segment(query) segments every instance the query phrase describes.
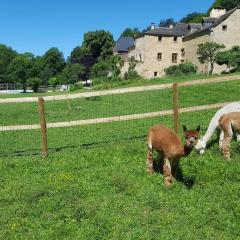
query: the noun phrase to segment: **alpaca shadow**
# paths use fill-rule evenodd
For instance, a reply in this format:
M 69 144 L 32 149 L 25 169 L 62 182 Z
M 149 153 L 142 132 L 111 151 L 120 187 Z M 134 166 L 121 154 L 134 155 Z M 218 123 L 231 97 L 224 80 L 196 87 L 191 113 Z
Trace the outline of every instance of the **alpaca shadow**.
M 187 189 L 191 189 L 195 183 L 195 178 L 191 177 L 187 177 L 183 176 L 183 174 L 182 170 L 180 166 L 175 166 L 177 167 L 172 167 L 172 171 L 173 177 L 177 180 L 175 181 L 181 182 L 185 185 Z M 163 175 L 163 167 L 164 163 L 163 159 L 157 159 L 153 161 L 153 166 L 154 172 L 158 173 Z

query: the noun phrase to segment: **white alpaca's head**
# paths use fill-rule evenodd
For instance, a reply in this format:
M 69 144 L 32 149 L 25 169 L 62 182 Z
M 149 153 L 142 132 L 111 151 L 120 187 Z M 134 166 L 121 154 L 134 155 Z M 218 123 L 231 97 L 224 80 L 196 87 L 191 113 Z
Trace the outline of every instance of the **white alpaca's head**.
M 203 155 L 205 151 L 206 145 L 206 143 L 202 140 L 200 138 L 195 146 L 196 151 L 200 154 Z

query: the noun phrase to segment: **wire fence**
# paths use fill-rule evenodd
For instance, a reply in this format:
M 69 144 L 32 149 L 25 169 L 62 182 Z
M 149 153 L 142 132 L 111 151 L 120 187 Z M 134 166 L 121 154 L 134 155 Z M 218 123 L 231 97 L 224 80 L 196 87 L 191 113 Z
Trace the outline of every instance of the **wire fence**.
M 173 118 L 178 123 L 183 123 L 192 127 L 199 124 L 206 128 L 216 109 L 226 105 L 227 103 L 240 100 L 240 76 L 230 76 L 230 77 L 207 79 L 209 80 L 197 80 L 189 82 L 182 82 L 175 86 L 179 93 L 174 105 L 174 90 L 173 83 L 120 89 L 64 95 L 43 97 L 45 101 L 44 108 L 44 116 L 46 121 L 48 152 L 77 147 L 85 147 L 94 146 L 99 144 L 124 142 L 136 139 L 144 139 L 148 128 L 155 123 L 163 123 L 173 128 L 174 124 Z M 41 154 L 42 135 L 41 131 L 44 124 L 40 125 L 39 105 L 38 98 L 34 97 L 27 97 L 25 98 L 10 98 L 0 99 L 0 136 L 2 140 L 0 144 L 0 156 L 25 155 Z M 172 117 L 175 111 L 175 118 Z

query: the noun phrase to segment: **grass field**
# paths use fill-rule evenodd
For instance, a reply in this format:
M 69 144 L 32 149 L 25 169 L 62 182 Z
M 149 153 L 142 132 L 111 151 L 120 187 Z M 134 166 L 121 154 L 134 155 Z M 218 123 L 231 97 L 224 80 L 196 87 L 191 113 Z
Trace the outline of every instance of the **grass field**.
M 206 79 L 211 78 L 220 77 L 222 76 L 218 75 L 211 75 L 211 76 L 204 74 L 199 74 L 198 75 L 194 75 L 172 76 L 167 76 L 160 78 L 146 79 L 142 79 L 127 81 L 126 80 L 115 82 L 109 82 L 102 84 L 95 85 L 91 88 L 94 90 L 97 90 L 113 88 L 121 88 L 125 87 L 142 86 L 156 84 L 160 84 L 176 82 L 181 82 L 191 80 Z M 1 94 L 0 92 L 0 98 L 10 98 L 27 97 L 46 96 L 53 95 L 68 94 L 72 92 L 64 92 L 56 91 L 56 92 L 34 93 L 11 94 Z M 73 92 L 71 93 L 92 91 L 93 90 L 81 89 Z M 224 74 L 222 77 L 227 77 L 230 76 L 239 75 L 239 73 L 234 73 L 232 74 L 228 74 L 224 76 Z
M 94 118 L 115 116 L 164 110 L 172 108 L 172 89 L 168 89 L 164 90 L 150 91 L 135 93 L 131 93 L 107 96 L 88 98 L 60 101 L 54 101 L 46 102 L 45 105 L 47 122 L 54 122 L 74 120 Z M 179 107 L 185 107 L 194 106 L 214 103 L 235 101 L 239 100 L 240 90 L 240 81 L 231 81 L 214 84 L 198 85 L 187 87 L 181 87 L 179 91 Z M 37 103 L 20 103 L 16 104 L 1 104 L 0 121 L 0 125 L 32 124 L 39 122 L 37 106 Z
M 58 129 L 48 129 L 48 136 L 50 156 L 44 160 L 39 154 L 40 142 L 39 131 L 11 132 L 1 132 L 0 155 L 0 239 L 144 239 L 187 239 L 240 239 L 240 160 L 240 146 L 234 141 L 232 145 L 232 161 L 225 161 L 219 152 L 214 136 L 205 155 L 201 156 L 194 152 L 186 158 L 182 159 L 181 164 L 184 176 L 184 182 L 174 182 L 173 188 L 167 189 L 163 187 L 163 176 L 157 173 L 150 177 L 146 173 L 146 151 L 145 136 L 149 127 L 156 123 L 162 123 L 172 128 L 172 116 L 142 120 Z M 71 101 L 72 110 L 67 110 L 65 102 L 58 102 L 50 107 L 46 105 L 49 121 L 65 120 L 90 116 L 101 117 L 105 114 L 126 114 L 133 110 L 137 112 L 152 111 L 171 108 L 171 90 L 162 93 L 154 92 L 147 96 L 140 94 L 118 96 L 117 100 L 105 97 L 96 100 Z M 235 100 L 239 100 L 239 82 L 186 88 L 181 88 L 180 106 L 190 106 Z M 16 104 L 9 107 L 1 108 L 1 120 L 4 124 L 29 123 L 34 123 L 37 119 L 32 111 L 34 106 L 26 104 L 22 110 L 20 104 Z M 209 110 L 180 115 L 180 122 L 192 128 L 200 124 L 202 128 L 201 133 L 205 131 L 216 110 Z M 73 113 L 78 106 L 85 107 L 85 103 L 92 111 L 88 114 Z M 24 109 L 28 115 L 23 117 Z M 163 97 L 159 101 L 159 94 Z M 115 109 L 108 109 L 113 105 Z

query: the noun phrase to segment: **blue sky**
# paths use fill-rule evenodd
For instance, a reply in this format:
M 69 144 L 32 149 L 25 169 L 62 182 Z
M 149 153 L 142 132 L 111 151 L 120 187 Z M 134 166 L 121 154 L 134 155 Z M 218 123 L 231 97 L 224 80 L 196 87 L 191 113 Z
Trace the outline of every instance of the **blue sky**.
M 126 27 L 136 27 L 143 29 L 152 22 L 159 23 L 161 19 L 172 17 L 177 21 L 187 14 L 196 11 L 205 13 L 215 0 L 150 0 L 146 1 L 138 0 L 107 0 L 103 1 L 97 0 L 90 0 L 86 1 L 76 0 L 1 0 L 0 7 L 0 43 L 5 44 L 20 52 L 30 51 L 36 55 L 42 54 L 51 47 L 57 47 L 63 52 L 65 57 L 69 55 L 72 49 L 77 46 L 81 45 L 83 38 L 83 34 L 88 31 L 92 31 L 102 29 L 110 31 L 116 40 Z

